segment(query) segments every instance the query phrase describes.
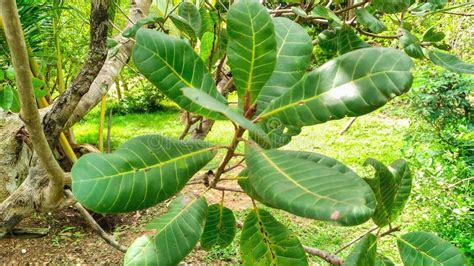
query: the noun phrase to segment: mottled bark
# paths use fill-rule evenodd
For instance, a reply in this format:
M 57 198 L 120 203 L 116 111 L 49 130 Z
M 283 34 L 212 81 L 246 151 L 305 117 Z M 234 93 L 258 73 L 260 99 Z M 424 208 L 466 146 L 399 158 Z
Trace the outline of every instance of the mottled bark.
M 69 119 L 65 127 L 70 127 L 76 123 L 101 101 L 102 97 L 106 94 L 123 68 L 129 61 L 134 43 L 130 39 L 124 38 L 120 33 L 115 39 L 119 42 L 118 53 L 110 54 L 109 55 L 98 75 L 91 85 L 89 90 L 82 98 Z M 137 21 L 148 14 L 151 3 L 151 0 L 132 0 L 129 13 L 130 20 L 134 23 L 129 22 L 127 28 L 131 27 Z
M 50 112 L 45 117 L 43 123 L 44 131 L 51 146 L 55 147 L 60 133 L 67 129 L 65 126 L 80 100 L 88 91 L 101 69 L 107 56 L 107 45 L 106 45 L 108 25 L 108 0 L 93 0 L 90 21 L 90 35 L 89 52 L 85 63 L 67 90 L 56 99 L 52 105 Z

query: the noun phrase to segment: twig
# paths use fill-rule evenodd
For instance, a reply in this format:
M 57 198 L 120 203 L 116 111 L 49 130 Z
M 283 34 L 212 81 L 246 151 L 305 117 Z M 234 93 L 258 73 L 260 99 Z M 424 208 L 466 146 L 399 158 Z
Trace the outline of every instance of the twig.
M 470 181 L 474 180 L 474 176 L 471 176 L 471 177 L 460 180 L 452 184 L 448 185 L 448 188 L 452 188 L 456 186 L 456 185 L 461 183 L 463 182 Z
M 211 188 L 222 191 L 228 191 L 233 192 L 246 193 L 242 190 L 237 188 L 228 187 L 217 185 L 216 186 Z
M 127 251 L 127 248 L 119 243 L 110 235 L 106 232 L 104 230 L 94 219 L 88 211 L 78 202 L 77 201 L 74 205 L 75 208 L 79 211 L 86 221 L 100 236 L 102 238 L 109 244 L 113 247 L 120 251 L 124 253 Z M 68 190 L 66 190 L 66 195 L 71 198 L 73 198 L 72 192 Z
M 342 135 L 349 130 L 349 129 L 355 121 L 357 118 L 358 117 L 353 117 L 346 125 L 343 130 L 342 129 L 339 133 L 339 135 Z
M 361 239 L 368 234 L 379 228 L 377 227 L 375 227 L 358 237 L 352 240 L 348 243 L 343 246 L 336 251 L 335 254 L 337 254 L 349 247 L 353 244 L 360 240 Z
M 362 6 L 370 2 L 370 0 L 366 0 L 364 1 L 363 1 L 359 3 L 347 7 L 333 12 L 333 13 L 337 15 L 352 9 L 356 8 L 360 6 Z
M 467 13 L 451 12 L 441 12 L 443 13 L 452 15 L 465 16 L 474 16 L 474 14 L 472 13 Z
M 368 32 L 365 31 L 361 29 L 356 27 L 355 29 L 362 34 L 367 36 L 375 38 L 390 39 L 397 39 L 402 36 L 400 35 L 402 34 L 392 35 L 381 35 L 375 34 Z

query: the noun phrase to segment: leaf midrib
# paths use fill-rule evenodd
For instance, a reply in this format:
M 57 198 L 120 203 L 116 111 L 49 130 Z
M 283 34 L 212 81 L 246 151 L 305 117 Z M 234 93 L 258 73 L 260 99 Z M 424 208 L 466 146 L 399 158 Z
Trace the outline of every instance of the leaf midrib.
M 413 245 L 401 237 L 399 237 L 398 240 L 402 241 L 404 243 L 413 249 L 414 249 L 418 252 L 421 253 L 427 257 L 435 261 L 441 265 L 443 265 L 443 262 L 439 261 L 437 258 L 433 257 L 422 250 L 416 246 Z
M 160 167 L 177 161 L 181 159 L 183 159 L 202 153 L 213 150 L 214 148 L 215 147 L 210 147 L 208 148 L 189 153 L 186 154 L 178 157 L 172 158 L 172 159 L 148 166 L 127 171 L 123 172 L 120 172 L 115 174 L 98 177 L 87 179 L 83 179 L 75 181 L 74 183 L 92 182 L 105 179 L 112 178 L 138 172 L 144 171 L 148 169 L 152 169 Z
M 304 99 L 291 103 L 282 106 L 278 108 L 272 110 L 268 112 L 262 114 L 257 120 L 263 120 L 269 116 L 273 115 L 280 112 L 297 105 L 304 104 L 309 101 L 311 101 L 316 100 L 330 92 L 335 89 L 337 89 L 343 86 L 347 86 L 347 84 L 351 84 L 356 82 L 362 79 L 369 78 L 376 75 L 380 74 L 404 72 L 410 72 L 408 71 L 400 70 L 394 71 L 396 70 L 393 70 L 389 71 L 381 71 L 373 73 L 370 74 L 343 84 L 336 87 L 331 88 L 319 94 L 306 99 Z M 282 97 L 283 95 L 278 98 L 278 99 Z
M 358 207 L 360 205 L 351 204 L 347 202 L 341 201 L 331 198 L 321 195 L 309 190 L 301 185 L 293 179 L 282 169 L 271 160 L 265 153 L 261 151 L 258 151 L 267 162 L 280 173 L 290 181 L 296 185 L 298 187 L 306 192 L 311 194 L 317 197 L 322 199 L 326 199 L 330 201 L 333 201 L 340 204 L 349 205 L 354 207 Z

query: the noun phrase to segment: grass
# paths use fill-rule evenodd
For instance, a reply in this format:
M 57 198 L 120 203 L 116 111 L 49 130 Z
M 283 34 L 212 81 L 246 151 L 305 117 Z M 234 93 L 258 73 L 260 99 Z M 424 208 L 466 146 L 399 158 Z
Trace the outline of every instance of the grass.
M 372 170 L 368 167 L 363 167 L 364 161 L 371 156 L 387 164 L 401 157 L 404 143 L 403 137 L 410 124 L 409 120 L 405 118 L 397 118 L 386 114 L 392 113 L 393 107 L 388 106 L 378 111 L 358 118 L 346 134 L 340 135 L 339 133 L 348 122 L 349 118 L 330 122 L 320 125 L 304 128 L 302 133 L 293 139 L 284 149 L 303 150 L 321 153 L 337 159 L 349 166 L 362 176 L 371 176 Z M 304 245 L 312 246 L 333 252 L 352 239 L 357 237 L 374 226 L 369 222 L 360 226 L 350 227 L 342 227 L 327 223 L 300 218 L 281 211 L 270 209 L 276 219 L 285 224 L 292 231 L 296 233 Z M 175 138 L 179 136 L 183 126 L 176 111 L 167 111 L 150 114 L 134 114 L 113 117 L 111 136 L 111 143 L 112 149 L 134 136 L 146 134 L 159 134 Z M 78 143 L 85 143 L 98 144 L 98 112 L 94 111 L 75 127 L 76 139 Z M 227 262 L 238 263 L 239 251 L 238 241 L 234 241 L 232 245 L 222 250 L 212 250 L 203 256 L 203 261 L 210 262 L 218 260 Z M 216 144 L 226 144 L 232 138 L 233 130 L 232 125 L 224 121 L 218 121 L 206 140 Z M 394 261 L 399 262 L 393 238 L 385 240 L 378 246 L 380 250 Z M 246 211 L 240 211 L 235 213 L 240 221 L 244 221 Z M 210 168 L 215 167 L 218 163 L 222 154 L 206 167 Z M 313 262 L 320 264 L 324 261 L 316 257 L 312 257 Z M 350 250 L 350 248 L 341 253 L 342 258 L 346 256 Z M 403 220 L 410 219 L 402 216 Z

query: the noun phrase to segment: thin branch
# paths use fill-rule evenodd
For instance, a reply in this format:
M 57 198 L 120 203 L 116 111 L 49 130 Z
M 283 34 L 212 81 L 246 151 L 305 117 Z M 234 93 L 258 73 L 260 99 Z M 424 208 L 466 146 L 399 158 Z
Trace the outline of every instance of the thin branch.
M 452 188 L 459 184 L 463 182 L 468 182 L 474 180 L 474 176 L 471 176 L 471 177 L 460 180 L 452 184 L 448 185 L 448 188 Z
M 370 2 L 370 0 L 366 0 L 361 2 L 345 8 L 335 11 L 333 12 L 337 15 L 345 12 L 350 10 L 364 5 Z
M 339 133 L 339 135 L 342 135 L 349 130 L 349 129 L 355 121 L 357 118 L 358 117 L 353 117 L 346 125 L 343 130 L 342 129 Z
M 390 39 L 397 39 L 402 36 L 400 35 L 402 34 L 392 35 L 381 35 L 375 34 L 368 32 L 365 31 L 361 29 L 356 27 L 355 29 L 362 34 L 367 36 L 375 38 Z
M 472 13 L 467 13 L 451 12 L 441 12 L 443 13 L 453 15 L 464 16 L 468 17 L 466 16 L 474 16 L 474 14 Z
M 341 252 L 355 243 L 364 237 L 368 234 L 378 229 L 380 227 L 375 227 L 371 229 L 367 231 L 367 232 L 352 240 L 348 243 L 343 246 L 336 251 L 335 254 L 337 254 Z
M 78 202 L 77 201 L 74 205 L 75 208 L 79 211 L 86 221 L 100 236 L 103 239 L 109 244 L 113 247 L 120 251 L 124 253 L 127 251 L 127 248 L 119 243 L 110 235 L 106 232 L 104 230 L 95 220 L 87 210 Z M 66 189 L 66 193 L 69 198 L 73 198 L 72 192 Z
M 306 253 L 317 256 L 324 260 L 332 265 L 343 265 L 344 261 L 336 255 L 319 249 L 312 247 L 302 245 Z
M 48 174 L 49 180 L 47 202 L 52 205 L 60 203 L 63 198 L 64 174 L 62 169 L 55 159 L 42 127 L 40 115 L 37 106 L 33 89 L 31 72 L 29 64 L 27 50 L 16 6 L 15 0 L 0 0 L 0 10 L 3 20 L 5 33 L 10 50 L 12 61 L 15 71 L 15 77 L 21 104 L 21 117 L 25 124 L 32 141 L 33 147 L 37 154 L 40 161 Z

